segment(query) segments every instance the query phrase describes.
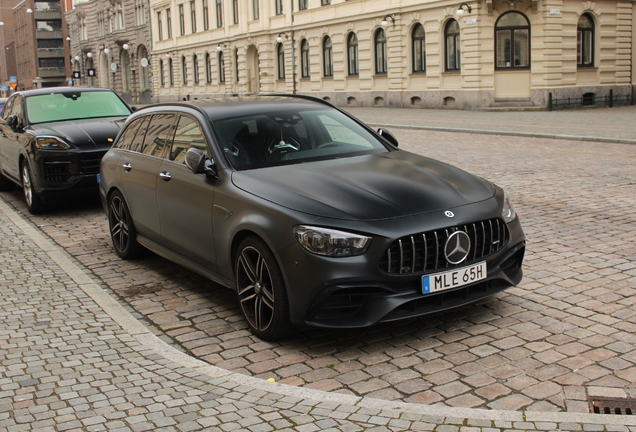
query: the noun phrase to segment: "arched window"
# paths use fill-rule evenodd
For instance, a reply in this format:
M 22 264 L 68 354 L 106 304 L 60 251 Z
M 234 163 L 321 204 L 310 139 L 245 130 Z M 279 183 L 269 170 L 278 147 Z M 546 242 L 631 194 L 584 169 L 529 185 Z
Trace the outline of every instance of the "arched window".
M 310 78 L 310 61 L 309 44 L 307 40 L 303 39 L 301 42 L 301 78 Z
M 459 26 L 456 20 L 452 19 L 446 24 L 445 31 L 445 57 L 446 71 L 459 71 L 461 68 L 460 43 L 460 35 Z
M 387 56 L 386 37 L 385 33 L 383 29 L 378 29 L 375 34 L 374 42 L 375 44 L 375 63 L 376 65 L 375 70 L 376 74 L 387 74 Z
M 594 21 L 591 15 L 586 13 L 579 18 L 577 30 L 577 67 L 594 67 Z
M 278 75 L 278 79 L 281 80 L 285 79 L 285 64 L 284 51 L 284 47 L 282 43 L 277 44 L 277 57 Z
M 187 65 L 185 56 L 182 56 L 181 61 L 182 71 L 182 81 L 184 85 L 187 85 L 188 84 L 187 73 Z
M 225 80 L 225 69 L 224 56 L 222 50 L 218 55 L 219 76 L 219 82 L 224 84 Z
M 194 83 L 197 84 L 199 83 L 199 72 L 198 57 L 195 53 L 195 55 L 193 55 L 193 75 Z
M 355 33 L 351 32 L 347 39 L 348 63 L 348 76 L 355 76 L 359 75 L 358 47 L 358 39 Z
M 205 60 L 206 77 L 206 81 L 208 84 L 212 82 L 212 78 L 211 61 L 211 57 L 209 53 L 206 53 Z
M 530 68 L 530 27 L 527 19 L 523 14 L 513 11 L 501 15 L 496 24 L 496 68 L 501 68 L 505 69 L 514 68 Z
M 413 69 L 413 73 L 425 72 L 426 68 L 426 59 L 425 36 L 424 28 L 421 24 L 417 24 L 413 29 L 412 36 L 412 47 Z
M 326 36 L 323 40 L 323 53 L 324 77 L 333 77 L 333 59 L 332 42 L 329 36 Z
M 162 87 L 165 86 L 164 66 L 164 62 L 163 59 L 160 59 L 159 62 L 159 67 L 160 83 Z
M 168 61 L 169 80 L 170 87 L 174 85 L 174 74 L 173 63 L 172 58 L 169 58 Z
M 238 48 L 235 48 L 234 51 L 234 64 L 235 76 L 235 80 L 238 84 L 239 80 L 239 53 Z

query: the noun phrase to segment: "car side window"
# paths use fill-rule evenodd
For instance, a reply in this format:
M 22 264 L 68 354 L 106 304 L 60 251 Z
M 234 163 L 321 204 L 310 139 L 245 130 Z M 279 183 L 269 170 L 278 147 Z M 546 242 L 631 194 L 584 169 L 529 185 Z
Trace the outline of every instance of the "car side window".
M 23 99 L 19 96 L 14 97 L 10 106 L 7 113 L 7 117 L 11 115 L 15 115 L 18 120 L 18 124 L 24 126 L 25 124 L 24 120 L 23 105 Z
M 10 114 L 12 110 L 13 101 L 17 98 L 13 97 L 15 98 L 10 98 L 5 105 L 5 106 L 2 113 L 2 117 L 5 121 Z
M 146 119 L 145 117 L 136 119 L 128 125 L 122 133 L 119 139 L 115 145 L 116 148 L 129 150 L 138 131 L 144 119 Z
M 175 136 L 170 153 L 170 160 L 180 163 L 185 163 L 185 157 L 187 150 L 193 147 L 207 153 L 207 147 L 204 133 L 197 121 L 187 116 L 181 116 L 177 126 Z
M 147 131 L 148 125 L 151 119 L 151 116 L 147 116 L 142 119 L 142 122 L 139 127 L 138 133 L 135 134 L 130 145 L 130 151 L 142 152 L 144 139 Z
M 175 114 L 168 113 L 166 114 L 157 114 L 153 115 L 147 130 L 144 142 L 144 146 L 141 151 L 142 153 L 159 157 L 165 157 L 170 148 L 170 147 L 174 133 Z

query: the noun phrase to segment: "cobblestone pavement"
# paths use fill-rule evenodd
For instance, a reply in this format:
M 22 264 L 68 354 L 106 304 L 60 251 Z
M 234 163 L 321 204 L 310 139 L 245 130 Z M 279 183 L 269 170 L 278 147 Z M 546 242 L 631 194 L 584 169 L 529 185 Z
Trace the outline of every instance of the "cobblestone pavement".
M 499 432 L 516 430 L 529 431 L 601 431 L 636 432 L 636 418 L 629 416 L 458 409 L 392 402 L 323 392 L 278 384 L 226 371 L 189 357 L 161 342 L 107 294 L 64 252 L 6 204 L 0 200 L 0 294 L 3 300 L 0 319 L 0 431 L 102 431 L 125 432 L 151 431 L 168 432 L 193 431 L 247 431 L 256 432 L 283 431 L 309 432 L 318 431 L 374 431 Z
M 97 201 L 61 208 L 47 215 L 29 218 L 59 245 L 66 249 L 95 281 L 113 292 L 130 311 L 165 341 L 203 361 L 237 373 L 339 394 L 443 406 L 503 410 L 588 412 L 588 396 L 636 397 L 636 302 L 635 189 L 634 146 L 617 144 L 395 129 L 402 147 L 444 160 L 492 180 L 507 189 L 521 216 L 529 243 L 523 284 L 482 302 L 453 312 L 359 331 L 310 331 L 279 343 L 265 343 L 248 334 L 232 293 L 154 255 L 126 263 L 115 256 L 106 233 L 106 220 Z M 21 212 L 26 213 L 18 192 L 0 194 Z

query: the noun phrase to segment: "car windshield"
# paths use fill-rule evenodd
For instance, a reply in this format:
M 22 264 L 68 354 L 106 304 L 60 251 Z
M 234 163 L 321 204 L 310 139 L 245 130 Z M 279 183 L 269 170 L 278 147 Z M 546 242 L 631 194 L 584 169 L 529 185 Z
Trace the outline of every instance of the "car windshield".
M 217 120 L 213 125 L 219 137 L 223 150 L 231 164 L 238 170 L 249 169 L 326 159 L 339 158 L 363 154 L 387 152 L 387 148 L 379 139 L 358 123 L 337 110 L 325 109 L 268 113 Z
M 30 124 L 56 121 L 82 119 L 116 116 L 127 116 L 131 113 L 129 109 L 113 92 L 101 91 L 77 92 L 70 91 L 62 93 L 55 93 L 26 97 L 26 104 L 28 120 Z

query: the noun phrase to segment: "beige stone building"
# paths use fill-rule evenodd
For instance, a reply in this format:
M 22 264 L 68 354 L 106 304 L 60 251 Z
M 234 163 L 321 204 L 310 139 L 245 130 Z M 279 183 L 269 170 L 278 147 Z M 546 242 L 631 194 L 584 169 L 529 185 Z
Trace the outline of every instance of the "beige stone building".
M 303 93 L 328 99 L 340 106 L 382 106 L 473 109 L 503 106 L 546 106 L 550 99 L 576 98 L 592 104 L 611 94 L 618 100 L 626 101 L 633 95 L 636 3 L 624 0 L 483 0 L 460 3 L 454 1 L 376 0 L 150 0 L 153 81 L 155 98 L 160 101 L 201 98 L 217 95 L 267 93 Z

